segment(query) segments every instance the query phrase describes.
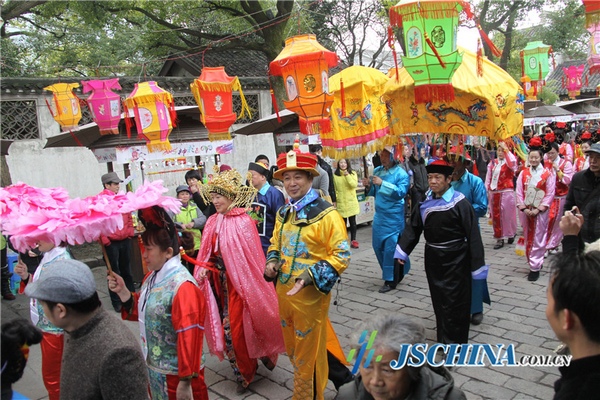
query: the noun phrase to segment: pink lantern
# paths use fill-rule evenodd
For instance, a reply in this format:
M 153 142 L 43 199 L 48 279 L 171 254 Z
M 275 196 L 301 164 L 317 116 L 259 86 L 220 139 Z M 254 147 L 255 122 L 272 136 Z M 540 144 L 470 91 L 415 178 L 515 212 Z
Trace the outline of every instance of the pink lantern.
M 134 90 L 126 99 L 124 103 L 127 108 L 133 110 L 138 134 L 146 140 L 149 152 L 170 150 L 171 146 L 168 137 L 175 125 L 176 115 L 173 98 L 171 94 L 158 86 L 154 81 L 135 84 Z M 126 118 L 126 124 L 129 133 L 130 127 L 128 121 L 130 120 Z
M 101 135 L 114 134 L 119 134 L 118 126 L 121 118 L 121 100 L 120 96 L 112 91 L 112 89 L 120 90 L 119 79 L 82 81 L 83 93 L 92 92 L 87 99 L 87 103 L 92 115 L 93 120 L 98 125 Z
M 591 74 L 600 73 L 600 22 L 594 25 L 587 28 L 591 35 L 590 38 L 590 53 L 587 60 L 589 65 L 589 73 Z
M 582 75 L 585 69 L 585 65 L 575 66 L 574 65 L 567 68 L 563 67 L 563 71 L 567 78 L 567 86 L 568 94 L 570 99 L 574 99 L 580 95 L 580 90 L 582 86 Z

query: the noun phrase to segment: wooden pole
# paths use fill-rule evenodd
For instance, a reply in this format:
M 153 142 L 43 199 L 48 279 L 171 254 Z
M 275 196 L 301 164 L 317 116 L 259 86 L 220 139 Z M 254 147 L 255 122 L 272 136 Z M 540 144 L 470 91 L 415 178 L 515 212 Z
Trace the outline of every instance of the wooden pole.
M 110 275 L 114 275 L 107 253 L 105 247 L 101 241 L 99 241 L 99 243 L 101 247 L 104 260 Z

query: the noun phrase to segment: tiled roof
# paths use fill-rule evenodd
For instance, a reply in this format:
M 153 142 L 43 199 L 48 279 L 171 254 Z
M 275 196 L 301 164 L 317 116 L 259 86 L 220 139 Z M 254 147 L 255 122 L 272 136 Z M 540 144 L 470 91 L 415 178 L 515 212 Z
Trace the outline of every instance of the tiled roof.
M 80 83 L 84 80 L 97 79 L 107 79 L 113 77 L 94 78 L 96 77 L 82 78 L 66 77 L 56 78 L 35 78 L 13 77 L 8 77 L 0 79 L 0 86 L 1 94 L 35 94 L 50 93 L 43 90 L 44 87 L 60 82 L 69 83 L 75 82 Z M 190 94 L 190 85 L 194 79 L 187 77 L 148 76 L 142 79 L 141 81 L 156 81 L 160 87 L 173 93 L 184 94 Z M 249 77 L 240 77 L 240 81 L 244 90 L 258 90 L 268 88 L 268 83 L 265 75 L 265 78 Z M 122 87 L 121 94 L 128 94 L 133 91 L 135 83 L 140 82 L 140 77 L 119 77 L 119 82 Z M 75 90 L 77 95 L 81 95 L 81 87 Z
M 173 63 L 178 64 L 194 76 L 199 76 L 203 66 L 212 67 L 224 66 L 227 74 L 231 76 L 246 77 L 257 77 L 266 78 L 268 74 L 268 60 L 264 52 L 253 50 L 235 50 L 229 49 L 225 50 L 217 49 L 211 49 L 202 54 L 166 61 L 158 75 L 172 76 L 171 67 Z
M 166 61 L 158 74 L 164 76 L 172 76 L 176 73 L 172 68 L 175 63 L 193 76 L 199 76 L 203 65 L 209 67 L 224 66 L 227 74 L 231 76 L 238 76 L 241 80 L 245 78 L 251 77 L 264 80 L 267 90 L 268 88 L 269 62 L 266 56 L 263 52 L 254 50 L 220 50 L 214 49 L 204 53 L 204 62 L 201 54 L 183 58 L 178 58 Z M 332 76 L 348 66 L 341 62 L 337 66 L 330 69 L 328 74 Z
M 585 59 L 581 60 L 574 60 L 566 61 L 558 65 L 555 70 L 551 72 L 546 81 L 546 86 L 560 96 L 563 97 L 567 96 L 568 92 L 566 87 L 563 87 L 563 80 L 566 81 L 566 76 L 563 71 L 563 67 L 585 65 L 585 69 L 582 76 L 583 85 L 581 89 L 581 93 L 580 98 L 589 97 L 596 97 L 596 89 L 599 84 L 600 86 L 600 74 L 589 74 L 589 65 Z

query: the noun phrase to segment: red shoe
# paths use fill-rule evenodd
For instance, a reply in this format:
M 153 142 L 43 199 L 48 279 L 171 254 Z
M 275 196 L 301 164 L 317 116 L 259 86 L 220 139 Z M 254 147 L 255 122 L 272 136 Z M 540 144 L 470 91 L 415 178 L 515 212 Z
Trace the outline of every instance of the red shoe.
M 357 248 L 355 249 L 359 248 L 359 244 L 356 240 L 352 240 L 351 243 L 351 248 Z

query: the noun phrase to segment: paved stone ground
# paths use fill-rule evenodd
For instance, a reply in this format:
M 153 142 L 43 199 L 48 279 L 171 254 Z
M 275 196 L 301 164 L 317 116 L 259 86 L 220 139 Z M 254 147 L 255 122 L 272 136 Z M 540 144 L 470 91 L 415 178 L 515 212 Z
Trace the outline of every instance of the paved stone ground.
M 548 281 L 548 268 L 544 269 L 538 282 L 533 283 L 526 280 L 528 269 L 525 258 L 516 256 L 513 244 L 496 251 L 492 249 L 494 243 L 491 228 L 485 219 L 481 219 L 486 258 L 492 267 L 488 281 L 492 302 L 492 307 L 485 305 L 483 324 L 471 327 L 470 338 L 471 343 L 514 344 L 517 355 L 551 355 L 558 343 L 545 318 L 546 292 Z M 364 225 L 358 228 L 358 239 L 362 246 L 353 255 L 351 265 L 343 276 L 343 285 L 339 292 L 338 306 L 331 306 L 330 317 L 346 352 L 352 347 L 352 336 L 359 321 L 375 313 L 402 313 L 420 320 L 427 329 L 427 339 L 433 343 L 435 336 L 435 321 L 423 265 L 423 243 L 419 244 L 411 258 L 413 269 L 397 289 L 382 295 L 376 291 L 382 284 L 380 270 L 370 245 L 371 227 Z M 468 399 L 548 399 L 553 397 L 553 383 L 558 377 L 557 368 L 519 367 L 486 367 L 456 367 L 452 372 L 456 385 L 466 392 Z M 210 399 L 263 399 L 274 400 L 291 398 L 293 386 L 293 372 L 288 358 L 282 354 L 275 370 L 270 372 L 261 365 L 255 380 L 247 393 L 241 396 L 235 394 L 236 384 L 229 364 L 207 354 L 206 377 Z M 41 379 L 39 345 L 31 349 L 29 362 L 23 379 L 14 386 L 17 391 L 32 399 L 46 399 L 47 395 Z M 2 323 L 20 315 L 28 319 L 28 303 L 24 295 L 15 302 L 2 301 Z M 103 303 L 111 309 L 104 278 L 104 268 L 93 268 Z M 333 386 L 330 382 L 324 397 L 331 400 L 336 396 Z M 138 330 L 136 322 L 125 322 L 137 334 Z

